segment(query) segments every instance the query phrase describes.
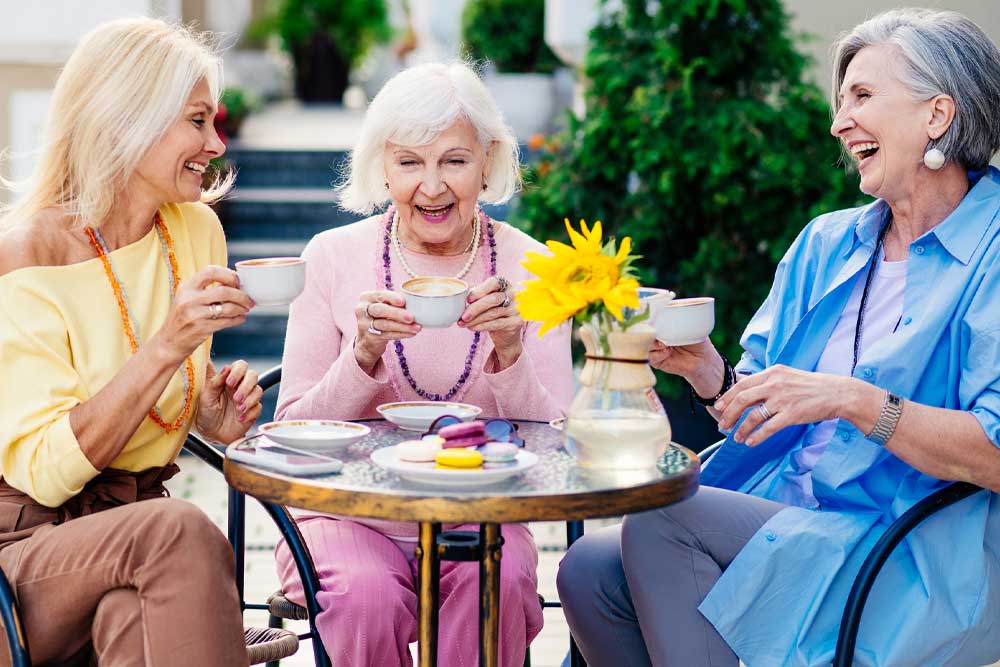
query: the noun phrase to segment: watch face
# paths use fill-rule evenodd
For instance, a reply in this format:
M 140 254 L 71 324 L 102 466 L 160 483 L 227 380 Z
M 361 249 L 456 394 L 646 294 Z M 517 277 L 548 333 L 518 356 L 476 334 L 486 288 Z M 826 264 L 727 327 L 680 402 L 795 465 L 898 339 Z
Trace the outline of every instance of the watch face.
M 902 402 L 902 398 L 900 396 L 890 393 L 889 392 L 888 397 L 890 403 L 896 406 L 900 406 Z

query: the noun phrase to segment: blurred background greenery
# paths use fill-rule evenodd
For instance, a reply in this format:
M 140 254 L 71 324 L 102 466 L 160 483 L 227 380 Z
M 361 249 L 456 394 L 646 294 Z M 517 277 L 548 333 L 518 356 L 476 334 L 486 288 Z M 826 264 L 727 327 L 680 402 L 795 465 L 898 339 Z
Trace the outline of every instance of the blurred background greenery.
M 842 166 L 837 143 L 829 136 L 830 106 L 821 89 L 804 76 L 809 62 L 791 37 L 788 16 L 780 0 L 622 0 L 593 28 L 584 68 L 587 83 L 585 116 L 566 115 L 567 129 L 537 142 L 539 151 L 527 170 L 527 186 L 510 218 L 538 238 L 564 238 L 563 218 L 601 220 L 610 234 L 631 236 L 637 245 L 644 284 L 674 289 L 679 296 L 715 296 L 717 322 L 713 340 L 734 361 L 740 355 L 739 338 L 746 324 L 766 296 L 776 264 L 800 229 L 817 214 L 862 203 L 854 177 Z M 679 384 L 666 382 L 659 389 L 674 395 Z

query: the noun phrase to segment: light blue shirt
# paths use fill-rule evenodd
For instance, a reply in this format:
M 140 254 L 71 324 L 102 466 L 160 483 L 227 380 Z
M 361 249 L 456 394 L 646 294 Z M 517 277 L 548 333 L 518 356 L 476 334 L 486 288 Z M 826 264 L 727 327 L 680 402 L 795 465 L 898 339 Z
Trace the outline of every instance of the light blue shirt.
M 890 524 L 920 499 L 948 484 L 919 472 L 842 420 L 811 472 L 813 494 L 821 511 L 792 506 L 778 513 L 756 533 L 699 607 L 748 667 L 814 667 L 830 664 L 847 593 L 867 553 Z M 971 412 L 994 444 L 1000 445 L 1000 172 L 992 167 L 981 176 L 952 215 L 910 245 L 902 318 L 898 330 L 864 349 L 853 376 L 921 404 Z M 970 666 L 987 664 L 1000 658 L 1000 501 L 995 493 L 980 492 L 930 517 L 898 546 L 875 583 L 862 619 L 855 662 L 858 667 Z M 872 259 L 877 234 L 891 212 L 881 199 L 868 206 L 821 216 L 808 224 L 781 261 L 769 296 L 748 326 L 741 343 L 746 351 L 736 370 L 756 372 L 776 364 L 813 370 L 859 276 Z M 762 483 L 787 470 L 812 425 L 788 427 L 752 449 L 728 439 L 702 472 L 702 483 L 767 497 L 772 484 Z

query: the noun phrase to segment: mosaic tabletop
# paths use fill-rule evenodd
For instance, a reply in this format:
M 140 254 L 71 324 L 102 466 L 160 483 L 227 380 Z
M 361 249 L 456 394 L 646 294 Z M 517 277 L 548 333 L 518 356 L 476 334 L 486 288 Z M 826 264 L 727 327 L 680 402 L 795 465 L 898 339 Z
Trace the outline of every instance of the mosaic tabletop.
M 691 496 L 697 488 L 699 462 L 696 455 L 673 442 L 655 466 L 641 470 L 597 470 L 580 467 L 564 446 L 563 433 L 542 422 L 516 422 L 529 450 L 540 458 L 535 467 L 500 482 L 473 487 L 428 486 L 408 481 L 375 464 L 369 456 L 376 449 L 414 438 L 414 433 L 400 430 L 385 420 L 365 420 L 372 432 L 364 439 L 332 454 L 345 463 L 340 473 L 322 476 L 298 477 L 226 460 L 227 478 L 234 487 L 262 499 L 291 506 L 350 515 L 405 520 L 477 521 L 544 520 L 599 517 L 652 508 Z

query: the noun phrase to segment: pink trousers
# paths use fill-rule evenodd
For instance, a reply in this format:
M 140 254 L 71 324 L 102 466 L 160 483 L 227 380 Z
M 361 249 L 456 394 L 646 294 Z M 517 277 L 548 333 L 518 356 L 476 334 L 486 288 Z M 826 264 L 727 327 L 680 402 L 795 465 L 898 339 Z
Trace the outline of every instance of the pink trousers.
M 319 517 L 300 518 L 298 525 L 314 561 L 321 584 L 318 602 L 322 611 L 317 620 L 317 629 L 333 664 L 345 667 L 410 667 L 412 663 L 408 645 L 416 640 L 417 621 L 416 562 L 389 538 L 372 529 L 350 521 Z M 542 628 L 543 618 L 537 595 L 537 552 L 531 534 L 525 526 L 514 524 L 502 526 L 504 542 L 500 571 L 500 664 L 504 667 L 521 667 L 526 648 Z M 438 660 L 440 667 L 476 667 L 478 663 L 478 562 L 441 561 Z M 283 541 L 276 550 L 277 571 L 287 598 L 304 606 L 304 591 L 291 553 Z M 478 531 L 478 524 L 461 526 L 455 529 Z

